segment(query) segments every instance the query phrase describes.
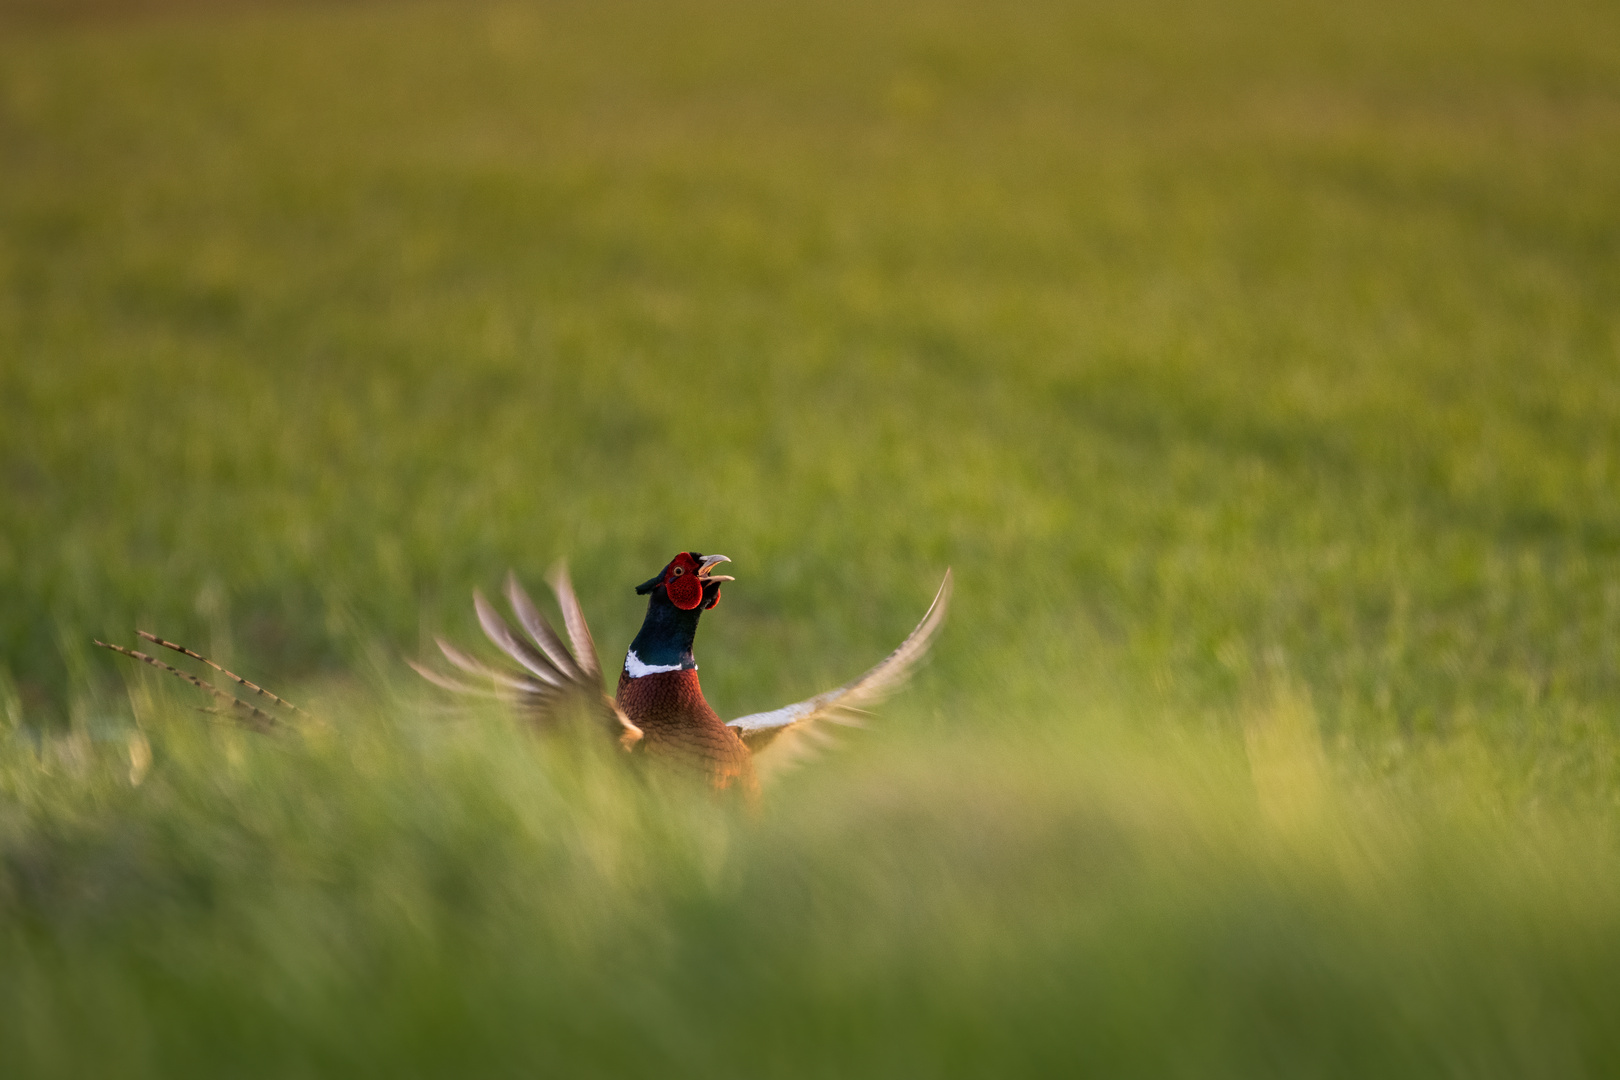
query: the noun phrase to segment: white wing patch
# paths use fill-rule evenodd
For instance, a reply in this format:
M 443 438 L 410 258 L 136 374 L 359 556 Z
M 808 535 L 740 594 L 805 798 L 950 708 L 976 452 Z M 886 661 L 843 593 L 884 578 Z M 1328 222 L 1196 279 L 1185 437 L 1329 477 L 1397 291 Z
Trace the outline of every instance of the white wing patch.
M 823 722 L 859 727 L 862 713 L 900 688 L 925 653 L 946 616 L 953 586 L 952 572 L 948 570 L 928 611 L 915 629 L 889 657 L 852 682 L 809 699 L 770 711 L 742 717 L 729 722 L 755 754 L 755 762 L 762 775 L 775 773 L 810 756 L 815 745 L 832 741 L 822 727 Z
M 814 698 L 767 712 L 753 714 L 730 721 L 727 725 L 743 731 L 761 731 L 786 726 L 815 713 L 818 699 Z

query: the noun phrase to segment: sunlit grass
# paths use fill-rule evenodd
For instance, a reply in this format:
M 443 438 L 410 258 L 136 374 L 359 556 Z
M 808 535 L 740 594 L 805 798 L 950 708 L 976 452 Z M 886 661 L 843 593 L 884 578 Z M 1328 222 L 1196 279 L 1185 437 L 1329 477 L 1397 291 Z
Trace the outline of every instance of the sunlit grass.
M 1126 734 L 1096 715 L 993 739 L 880 741 L 839 768 L 801 775 L 751 817 L 565 744 L 537 742 L 497 716 L 448 721 L 400 705 L 267 738 L 211 724 L 160 700 L 138 710 L 153 764 L 132 777 L 130 740 L 80 733 L 8 745 L 3 757 L 6 934 L 0 1031 L 14 1067 L 33 1072 L 201 1073 L 543 1071 L 595 1074 L 665 1070 L 681 1075 L 974 1074 L 1087 1066 L 1114 1074 L 1520 1074 L 1550 1067 L 1575 1073 L 1611 1057 L 1620 868 L 1611 827 L 1586 814 L 1527 814 L 1491 795 L 1489 768 L 1457 757 L 1427 763 L 1444 777 L 1429 789 L 1404 789 L 1332 766 L 1297 690 L 1255 703 L 1247 739 L 1175 728 Z
M 240 4 L 232 11 L 28 0 L 0 11 L 0 1072 L 35 1073 L 991 1074 L 1568 1075 L 1613 1072 L 1620 744 L 1620 26 L 1601 4 L 1061 4 Z M 729 716 L 783 704 L 862 671 L 914 625 L 946 564 L 959 581 L 953 618 L 921 679 L 829 760 L 787 779 L 755 818 L 484 716 L 449 719 L 400 664 L 437 632 L 476 637 L 467 590 L 568 559 L 610 667 L 641 616 L 630 588 L 681 547 L 728 553 L 738 574 L 697 643 L 707 694 Z M 237 730 L 92 645 L 140 626 L 203 648 L 321 716 L 268 739 Z

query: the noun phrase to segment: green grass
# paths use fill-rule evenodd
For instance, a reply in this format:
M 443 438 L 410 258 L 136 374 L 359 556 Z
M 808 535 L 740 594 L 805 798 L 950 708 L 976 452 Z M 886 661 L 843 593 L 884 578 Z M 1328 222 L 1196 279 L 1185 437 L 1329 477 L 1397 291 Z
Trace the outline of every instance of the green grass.
M 1603 4 L 1050 3 L 319 5 L 142 5 L 0 1 L 0 1071 L 8 1075 L 625 1075 L 1607 1075 L 1620 1056 L 1620 368 L 1620 13 Z M 701 631 L 706 691 L 727 715 L 779 705 L 860 671 L 911 627 L 946 564 L 958 572 L 956 611 L 926 675 L 841 752 L 785 783 L 751 819 L 515 733 L 498 716 L 446 722 L 400 664 L 434 632 L 475 635 L 467 590 L 567 558 L 610 665 L 640 620 L 632 588 L 679 548 L 726 551 L 739 579 Z M 207 649 L 323 717 L 270 740 L 209 723 L 185 698 L 88 647 L 141 626 Z

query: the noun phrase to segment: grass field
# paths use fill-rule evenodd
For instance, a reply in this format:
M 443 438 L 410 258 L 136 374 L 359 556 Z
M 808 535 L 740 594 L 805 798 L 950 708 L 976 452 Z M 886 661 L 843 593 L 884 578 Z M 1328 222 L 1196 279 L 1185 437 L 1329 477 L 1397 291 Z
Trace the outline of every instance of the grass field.
M 312 4 L 0 1 L 0 1075 L 503 1075 L 616 1076 L 1604 1076 L 1620 1069 L 1620 104 L 1620 9 L 1601 3 L 1060 2 Z M 567 558 L 610 666 L 641 619 L 632 587 L 680 548 L 729 553 L 738 579 L 699 635 L 707 696 L 728 716 L 789 702 L 862 670 L 910 629 L 947 564 L 959 580 L 953 617 L 925 675 L 839 752 L 774 789 L 757 817 L 625 776 L 587 751 L 535 743 L 495 715 L 445 720 L 403 665 L 436 632 L 476 635 L 467 591 Z M 189 697 L 89 647 L 143 627 L 205 648 L 322 717 L 270 739 L 210 721 Z

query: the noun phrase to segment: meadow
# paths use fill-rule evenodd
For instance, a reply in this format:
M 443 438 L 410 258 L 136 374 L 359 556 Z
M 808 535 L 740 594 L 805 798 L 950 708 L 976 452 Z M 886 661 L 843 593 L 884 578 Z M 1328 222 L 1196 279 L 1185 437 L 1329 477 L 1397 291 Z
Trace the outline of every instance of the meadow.
M 10 1076 L 1602 1076 L 1620 1069 L 1620 273 L 1620 10 L 1602 3 L 977 0 L 371 3 L 0 0 L 0 1074 Z M 725 716 L 772 708 L 852 677 L 904 636 L 950 565 L 957 602 L 929 665 L 907 692 L 744 815 L 569 743 L 534 740 L 497 712 L 452 716 L 404 665 L 439 634 L 476 637 L 469 592 L 567 560 L 610 668 L 641 620 L 633 588 L 679 549 L 726 552 L 736 576 L 697 641 L 706 694 Z M 91 647 L 93 637 L 133 645 L 136 626 L 187 641 L 315 714 L 268 738 L 198 711 L 194 695 Z

